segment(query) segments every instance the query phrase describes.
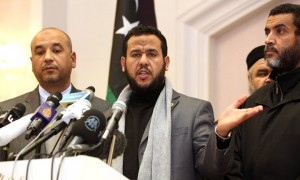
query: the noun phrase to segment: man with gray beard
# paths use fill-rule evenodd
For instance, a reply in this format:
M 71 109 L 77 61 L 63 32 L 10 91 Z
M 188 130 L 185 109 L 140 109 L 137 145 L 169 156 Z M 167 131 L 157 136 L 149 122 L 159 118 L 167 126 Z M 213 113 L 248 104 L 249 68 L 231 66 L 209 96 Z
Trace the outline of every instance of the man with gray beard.
M 290 4 L 282 4 L 272 9 L 268 17 L 265 27 L 265 32 L 266 36 L 265 41 L 265 55 L 268 66 L 272 68 L 272 72 L 270 78 L 275 81 L 259 89 L 250 96 L 244 104 L 243 108 L 251 107 L 255 105 L 263 105 L 263 111 L 244 122 L 234 130 L 235 142 L 234 164 L 232 169 L 225 179 L 249 179 L 253 180 L 272 179 L 300 179 L 300 152 L 299 154 L 300 145 L 299 141 L 300 137 L 300 67 L 300 50 L 299 46 L 300 40 L 300 5 Z
M 251 94 L 258 89 L 272 81 L 269 77 L 269 76 L 271 72 L 272 71 L 270 67 L 268 67 L 265 61 L 265 55 L 264 53 L 265 45 L 261 45 L 256 47 L 247 55 L 246 61 L 248 72 L 248 81 L 249 93 Z

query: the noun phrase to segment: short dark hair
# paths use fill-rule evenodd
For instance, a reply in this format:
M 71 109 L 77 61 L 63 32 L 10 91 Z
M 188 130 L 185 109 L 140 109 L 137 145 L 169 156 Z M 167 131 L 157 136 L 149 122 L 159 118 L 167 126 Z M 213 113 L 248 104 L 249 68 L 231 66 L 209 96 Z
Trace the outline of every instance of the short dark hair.
M 127 53 L 128 44 L 128 40 L 133 36 L 148 35 L 154 35 L 159 38 L 161 42 L 161 46 L 163 57 L 165 57 L 167 56 L 167 52 L 168 50 L 166 38 L 164 36 L 161 32 L 161 31 L 154 27 L 152 26 L 140 25 L 131 29 L 127 34 L 124 39 L 123 44 L 123 51 L 122 56 L 126 57 Z
M 300 35 L 300 5 L 293 4 L 289 3 L 284 3 L 286 4 L 282 4 L 275 7 L 270 11 L 269 16 L 281 14 L 292 14 L 294 19 L 294 24 L 296 27 L 297 28 L 295 32 L 296 35 Z

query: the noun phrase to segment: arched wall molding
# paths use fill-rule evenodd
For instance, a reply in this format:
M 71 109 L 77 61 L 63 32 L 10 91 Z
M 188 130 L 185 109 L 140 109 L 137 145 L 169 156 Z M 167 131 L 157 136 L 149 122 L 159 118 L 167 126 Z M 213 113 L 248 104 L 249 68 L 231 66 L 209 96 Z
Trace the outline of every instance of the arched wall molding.
M 237 25 L 241 21 L 246 18 L 251 18 L 251 14 L 256 12 L 259 8 L 271 8 L 273 4 L 278 3 L 278 1 L 264 0 L 253 0 L 247 1 L 233 0 L 227 1 L 221 0 L 207 1 L 203 0 L 198 2 L 193 1 L 191 4 L 187 5 L 181 9 L 179 8 L 177 12 L 176 33 L 177 40 L 176 51 L 177 62 L 176 69 L 178 75 L 176 83 L 179 90 L 191 96 L 208 100 L 214 94 L 210 94 L 210 78 L 213 73 L 211 66 L 215 60 L 213 54 L 214 37 L 221 33 L 227 28 Z

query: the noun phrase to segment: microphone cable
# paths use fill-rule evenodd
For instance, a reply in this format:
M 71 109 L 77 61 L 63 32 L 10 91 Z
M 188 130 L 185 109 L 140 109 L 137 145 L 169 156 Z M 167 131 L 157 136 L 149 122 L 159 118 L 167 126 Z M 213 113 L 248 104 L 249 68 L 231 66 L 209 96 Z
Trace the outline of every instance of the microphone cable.
M 62 152 L 60 151 L 58 151 L 53 154 L 54 150 L 58 143 L 61 139 L 63 135 L 66 130 L 70 125 L 69 123 L 68 126 L 64 129 L 60 135 L 60 136 L 57 141 L 54 148 L 53 149 L 51 153 L 51 169 L 50 171 L 51 175 L 50 180 L 54 180 L 53 173 L 54 175 L 54 164 L 55 158 L 57 155 L 58 154 Z M 57 171 L 58 171 L 57 173 L 57 177 L 56 179 L 58 180 L 60 173 L 61 166 L 64 159 L 66 155 L 64 153 L 62 156 L 58 156 L 61 157 L 60 164 L 59 162 L 59 167 Z
M 57 155 L 61 158 L 60 159 L 57 171 L 57 175 L 56 179 L 59 180 L 60 173 L 62 166 L 63 161 L 65 158 L 66 157 L 67 157 L 68 152 L 71 151 L 75 150 L 76 152 L 76 149 L 63 149 L 65 150 L 58 151 L 55 153 L 54 154 L 51 158 L 51 180 L 55 179 L 54 178 L 53 173 L 54 175 L 54 164 L 55 158 Z M 75 156 L 77 155 L 76 153 Z M 62 155 L 59 155 L 60 154 Z
M 43 155 L 47 156 L 49 154 L 40 153 L 39 154 L 35 154 L 31 155 L 31 156 L 28 160 L 27 164 L 26 169 L 25 179 L 28 180 L 29 168 L 30 164 L 32 160 L 32 158 L 33 160 L 35 156 L 39 156 Z
M 54 148 L 53 146 L 51 153 L 50 151 L 49 157 L 52 157 L 56 147 L 61 139 L 64 133 L 69 125 L 61 132 L 61 133 L 58 138 L 55 144 L 54 143 Z
M 64 153 L 61 157 L 60 155 L 60 159 L 57 171 L 57 174 L 56 179 L 59 180 L 60 173 L 63 161 L 66 156 L 65 155 Z M 55 157 L 57 153 L 55 153 L 51 158 L 51 173 L 50 171 L 51 175 L 51 180 L 54 180 L 54 175 L 53 177 L 54 171 L 54 165 Z
M 14 161 L 12 171 L 12 177 L 11 175 L 12 179 L 14 177 L 15 167 L 16 169 L 16 164 L 20 156 L 21 154 L 22 156 L 22 153 L 36 141 L 46 130 L 50 129 L 51 125 L 53 124 L 57 121 L 53 122 L 53 123 L 51 122 L 49 123 L 50 125 L 47 125 L 37 136 L 22 149 L 17 155 Z

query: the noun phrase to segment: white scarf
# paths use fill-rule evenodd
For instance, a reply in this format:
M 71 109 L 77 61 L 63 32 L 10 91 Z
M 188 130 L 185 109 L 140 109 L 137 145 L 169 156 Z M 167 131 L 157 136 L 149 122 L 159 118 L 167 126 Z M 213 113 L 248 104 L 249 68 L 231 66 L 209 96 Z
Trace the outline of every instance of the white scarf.
M 153 180 L 170 179 L 171 175 L 171 111 L 172 91 L 172 87 L 170 82 L 166 79 L 165 87 L 161 92 L 156 102 L 150 121 L 150 126 L 147 145 L 143 157 L 139 170 L 138 176 L 138 180 Z M 121 101 L 127 103 L 130 97 L 132 90 L 128 84 L 123 90 L 119 96 L 117 101 Z M 123 154 L 112 161 L 112 167 L 117 170 L 121 173 L 123 173 Z M 119 122 L 119 131 L 124 133 L 125 125 L 125 121 L 126 111 L 122 116 Z

